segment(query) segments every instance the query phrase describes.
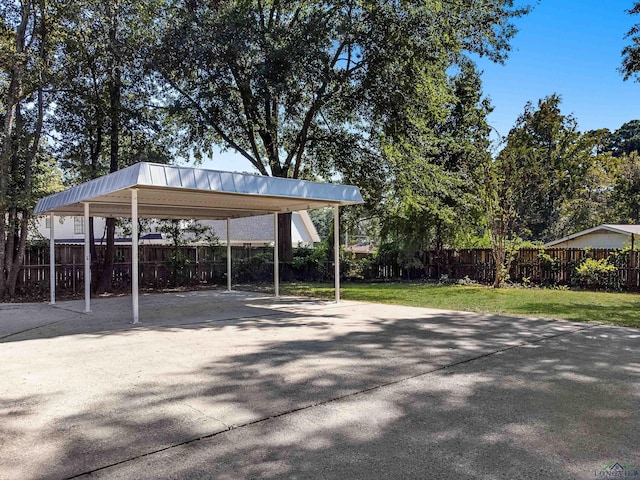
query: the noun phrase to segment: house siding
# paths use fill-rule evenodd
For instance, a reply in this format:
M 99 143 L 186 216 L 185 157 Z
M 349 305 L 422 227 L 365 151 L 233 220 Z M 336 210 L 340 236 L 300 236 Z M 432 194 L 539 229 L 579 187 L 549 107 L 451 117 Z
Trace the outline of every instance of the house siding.
M 271 244 L 274 240 L 274 224 L 272 214 L 253 217 L 247 217 L 231 220 L 231 245 L 239 245 L 263 246 Z M 320 240 L 312 223 L 306 212 L 294 212 L 292 219 L 292 246 L 311 246 Z M 78 218 L 84 220 L 83 217 L 76 217 L 71 216 L 61 217 L 54 217 L 55 225 L 55 236 L 58 240 L 62 239 L 70 243 L 84 243 L 84 233 L 76 233 L 74 226 Z M 212 227 L 221 244 L 226 244 L 226 220 L 216 220 L 212 221 L 200 220 L 201 224 Z M 49 216 L 40 216 L 37 221 L 36 226 L 38 234 L 31 239 L 41 238 L 46 240 L 50 239 L 50 229 L 47 225 Z M 102 237 L 105 230 L 106 222 L 103 217 L 94 217 L 94 227 L 96 238 Z M 142 244 L 161 245 L 168 244 L 167 240 L 160 238 L 142 239 Z M 117 228 L 116 238 L 124 237 L 124 233 L 121 228 Z M 153 227 L 151 234 L 157 233 Z M 308 225 L 303 219 L 308 219 Z
M 631 234 L 621 234 L 608 231 L 610 232 L 594 232 L 577 237 L 554 245 L 553 248 L 596 248 L 619 249 L 631 246 Z

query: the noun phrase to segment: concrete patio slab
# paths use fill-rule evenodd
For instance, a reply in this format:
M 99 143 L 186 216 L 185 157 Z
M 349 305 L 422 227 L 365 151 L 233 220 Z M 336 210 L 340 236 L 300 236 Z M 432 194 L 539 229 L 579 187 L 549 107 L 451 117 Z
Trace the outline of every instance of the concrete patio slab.
M 538 319 L 527 319 L 351 302 L 336 304 L 316 300 L 272 297 L 253 293 L 207 291 L 141 297 L 141 326 L 130 326 L 130 298 L 96 299 L 89 314 L 81 314 L 74 302 L 58 305 L 15 305 L 9 318 L 0 307 L 0 467 L 0 479 L 73 478 L 85 474 L 100 478 L 589 478 L 611 461 L 640 466 L 640 334 L 638 330 Z

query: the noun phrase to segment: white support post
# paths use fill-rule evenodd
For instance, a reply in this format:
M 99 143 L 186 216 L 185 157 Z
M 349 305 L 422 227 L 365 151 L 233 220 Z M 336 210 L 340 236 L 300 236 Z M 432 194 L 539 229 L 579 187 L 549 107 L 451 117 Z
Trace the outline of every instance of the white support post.
M 55 228 L 54 215 L 52 212 L 50 215 L 50 279 L 49 277 L 50 285 L 50 304 L 55 306 L 56 300 L 55 292 L 56 284 L 55 256 Z
M 340 303 L 340 263 L 339 256 L 340 252 L 339 237 L 340 232 L 339 225 L 339 206 L 335 205 L 334 208 L 334 262 L 335 292 L 335 299 L 336 303 Z
M 138 193 L 137 189 L 131 189 L 131 218 L 132 226 L 131 230 L 132 234 L 131 239 L 132 247 L 132 302 L 133 324 L 139 323 L 139 298 L 138 300 L 139 290 L 138 280 L 139 274 L 138 236 Z
M 90 241 L 89 216 L 90 203 L 84 203 L 84 288 L 85 304 L 84 313 L 88 313 L 91 312 L 90 298 L 91 276 L 91 264 Z
M 278 254 L 279 247 L 278 224 L 278 214 L 276 211 L 274 214 L 274 252 L 273 256 L 274 280 L 274 287 L 275 297 L 279 297 L 279 252 Z
M 227 254 L 227 291 L 231 291 L 232 287 L 232 255 L 231 242 L 230 229 L 231 223 L 229 217 L 226 220 L 226 232 Z

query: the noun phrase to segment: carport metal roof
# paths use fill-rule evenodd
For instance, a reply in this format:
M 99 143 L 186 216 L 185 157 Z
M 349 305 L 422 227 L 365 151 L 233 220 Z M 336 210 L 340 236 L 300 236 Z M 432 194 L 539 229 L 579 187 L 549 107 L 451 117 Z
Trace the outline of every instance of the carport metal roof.
M 142 162 L 127 168 L 44 198 L 39 201 L 34 211 L 36 215 L 51 214 L 50 258 L 55 259 L 55 241 L 53 215 L 84 215 L 86 226 L 90 216 L 132 218 L 132 245 L 138 244 L 138 218 L 209 219 L 227 219 L 259 215 L 270 213 L 274 214 L 274 266 L 278 267 L 278 214 L 283 213 L 329 206 L 334 207 L 334 251 L 335 299 L 339 302 L 339 206 L 363 203 L 358 187 L 269 177 Z M 85 228 L 84 251 L 85 311 L 90 312 L 90 271 L 89 228 Z M 132 295 L 133 323 L 138 323 L 138 249 L 132 248 Z M 227 224 L 227 288 L 231 291 L 231 251 Z M 55 264 L 50 260 L 50 277 L 51 303 L 55 305 Z M 275 296 L 279 295 L 279 268 L 274 268 Z
M 92 216 L 115 217 L 131 217 L 131 198 L 130 189 L 138 189 L 138 216 L 152 218 L 199 219 L 224 219 L 251 216 L 277 212 L 281 213 L 340 205 L 363 203 L 358 187 L 261 176 L 254 175 L 148 163 L 143 162 L 39 200 L 34 214 L 54 213 L 58 215 L 83 216 L 83 203 L 90 202 Z

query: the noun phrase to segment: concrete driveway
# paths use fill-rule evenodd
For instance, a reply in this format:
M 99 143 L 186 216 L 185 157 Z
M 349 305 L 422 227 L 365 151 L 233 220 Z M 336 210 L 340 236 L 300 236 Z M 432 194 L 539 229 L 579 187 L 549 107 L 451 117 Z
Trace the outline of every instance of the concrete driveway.
M 130 298 L 95 299 L 92 314 L 78 313 L 82 303 L 0 305 L 0 479 L 122 478 L 126 479 L 157 478 L 300 478 L 550 479 L 637 478 L 628 473 L 640 465 L 640 331 L 633 329 L 350 302 L 337 305 L 328 302 L 243 293 L 197 292 L 180 294 L 149 295 L 141 298 L 141 327 L 129 325 Z M 626 477 L 612 477 L 609 469 L 627 469 Z

